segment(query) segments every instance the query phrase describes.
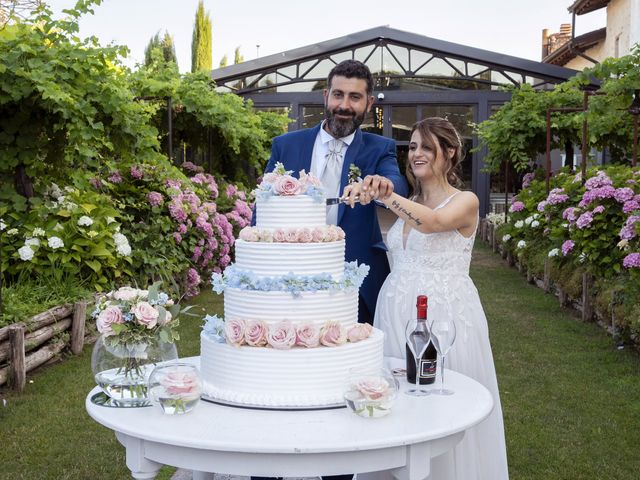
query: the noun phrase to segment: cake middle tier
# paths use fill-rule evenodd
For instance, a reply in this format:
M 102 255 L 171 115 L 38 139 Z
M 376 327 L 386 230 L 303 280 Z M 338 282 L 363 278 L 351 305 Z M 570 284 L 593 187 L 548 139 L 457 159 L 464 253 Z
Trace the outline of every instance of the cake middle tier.
M 285 243 L 249 242 L 239 239 L 235 243 L 236 254 L 235 265 L 242 270 L 249 270 L 260 276 L 268 276 L 283 275 L 290 273 L 301 275 L 314 275 L 322 273 L 327 273 L 336 278 L 342 277 L 344 270 L 345 242 L 341 240 L 332 242 L 314 243 Z
M 276 291 L 251 291 L 234 288 L 226 288 L 224 292 L 224 311 L 225 319 L 262 320 L 270 325 L 285 320 L 289 320 L 293 322 L 308 322 L 321 327 L 328 320 L 336 321 L 346 327 L 357 323 L 358 311 L 358 292 L 345 290 L 306 292 L 301 292 L 295 296 L 288 292 Z

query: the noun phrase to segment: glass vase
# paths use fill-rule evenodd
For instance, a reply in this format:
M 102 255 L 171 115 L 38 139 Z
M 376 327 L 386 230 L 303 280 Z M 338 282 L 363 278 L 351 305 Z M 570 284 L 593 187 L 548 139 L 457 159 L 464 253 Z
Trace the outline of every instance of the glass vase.
M 185 363 L 171 363 L 156 367 L 151 374 L 149 381 L 149 393 L 152 403 L 159 405 L 165 414 L 178 415 L 187 413 L 193 409 L 199 403 L 201 392 L 201 385 L 200 376 L 197 369 L 194 365 Z
M 145 406 L 149 405 L 148 380 L 153 369 L 158 365 L 173 361 L 178 358 L 177 350 L 174 343 L 161 342 L 157 335 L 151 336 L 141 342 L 129 344 L 118 343 L 116 336 L 107 336 L 101 335 L 94 345 L 92 356 L 92 370 L 97 384 L 110 399 L 113 405 L 125 407 Z
M 347 407 L 354 413 L 362 417 L 369 418 L 377 418 L 385 416 L 389 414 L 397 395 L 399 384 L 390 371 L 384 368 L 376 369 L 363 368 L 365 369 L 354 369 L 350 370 L 348 384 L 344 396 Z

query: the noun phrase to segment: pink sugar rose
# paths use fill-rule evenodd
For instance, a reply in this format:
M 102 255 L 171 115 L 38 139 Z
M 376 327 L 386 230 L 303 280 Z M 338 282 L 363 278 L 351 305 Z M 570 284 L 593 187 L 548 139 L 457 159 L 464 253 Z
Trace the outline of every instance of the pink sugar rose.
M 274 236 L 273 232 L 269 229 L 264 229 L 258 232 L 258 237 L 259 241 L 270 243 L 274 241 Z
M 318 327 L 313 324 L 309 323 L 304 323 L 306 324 L 299 325 L 296 330 L 296 345 L 311 348 L 319 346 L 320 338 L 320 332 Z
M 246 324 L 244 320 L 238 319 L 230 319 L 225 321 L 224 329 L 226 341 L 229 344 L 234 346 L 239 347 L 244 343 L 244 336 L 246 328 Z
M 344 239 L 344 232 L 341 228 L 334 225 L 329 225 L 328 228 L 331 240 L 332 241 L 337 241 L 343 239 Z
M 254 321 L 248 321 L 245 328 L 244 337 L 247 344 L 251 346 L 261 347 L 267 345 L 267 336 L 268 328 L 264 321 L 259 320 Z
M 166 391 L 168 393 L 172 395 L 181 395 L 190 394 L 199 395 L 200 391 L 198 379 L 195 375 L 186 373 L 174 372 L 170 372 L 163 376 L 160 382 Z
M 258 241 L 258 236 L 256 230 L 252 227 L 245 227 L 240 231 L 239 238 L 245 241 L 250 242 L 254 242 Z
M 322 186 L 321 182 L 319 178 L 310 173 L 307 174 L 305 170 L 301 170 L 299 173 L 300 183 L 306 186 L 313 186 L 320 187 Z
M 349 329 L 347 333 L 347 337 L 348 341 L 354 343 L 363 340 L 367 339 L 371 335 L 373 328 L 371 324 L 365 323 L 360 323 L 353 326 Z
M 341 345 L 345 344 L 347 340 L 347 336 L 346 329 L 339 322 L 335 321 L 327 321 L 321 329 L 320 334 L 320 343 L 325 346 L 332 347 Z
M 369 377 L 364 377 L 357 382 L 356 388 L 363 396 L 370 400 L 378 400 L 389 394 L 390 391 L 388 382 L 384 378 L 376 376 L 367 376 Z
M 312 230 L 312 236 L 313 242 L 317 243 L 325 241 L 324 240 L 324 233 L 323 229 L 317 227 Z
M 269 172 L 264 175 L 262 181 L 267 183 L 272 184 L 275 182 L 278 177 L 278 175 L 277 174 L 273 172 Z
M 121 311 L 119 307 L 115 306 L 109 306 L 100 312 L 96 320 L 96 326 L 99 332 L 105 336 L 109 336 L 114 334 L 112 327 L 113 324 L 120 324 L 124 323 L 124 318 Z
M 296 330 L 290 321 L 284 320 L 274 325 L 270 325 L 267 334 L 267 341 L 269 345 L 276 349 L 285 350 L 290 348 L 295 345 L 296 339 Z
M 284 175 L 277 178 L 274 183 L 274 189 L 276 193 L 282 196 L 291 196 L 299 194 L 302 190 L 302 186 L 298 180 L 293 177 L 289 175 Z
M 313 236 L 311 230 L 308 228 L 304 227 L 299 229 L 297 237 L 297 241 L 301 243 L 309 243 L 313 240 Z
M 278 229 L 274 230 L 273 234 L 273 238 L 274 242 L 281 243 L 287 242 L 286 241 L 286 235 L 284 229 Z
M 296 243 L 298 240 L 298 230 L 294 228 L 290 228 L 292 229 L 287 229 L 285 232 L 285 242 L 292 243 Z
M 132 311 L 139 324 L 144 326 L 148 329 L 151 329 L 157 325 L 157 321 L 159 316 L 159 312 L 151 305 L 147 302 L 142 301 L 136 304 Z

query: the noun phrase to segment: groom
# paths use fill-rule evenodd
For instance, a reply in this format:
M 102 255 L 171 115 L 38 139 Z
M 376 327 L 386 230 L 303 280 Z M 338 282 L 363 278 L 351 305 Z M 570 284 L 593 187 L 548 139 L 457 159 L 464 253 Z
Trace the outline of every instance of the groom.
M 408 192 L 408 186 L 398 167 L 394 141 L 374 134 L 362 132 L 359 128 L 373 104 L 373 78 L 367 66 L 360 61 L 346 60 L 335 66 L 329 73 L 324 94 L 325 120 L 315 127 L 291 132 L 273 139 L 271 156 L 265 170 L 269 172 L 274 169 L 276 162 L 281 162 L 287 170 L 292 170 L 296 174 L 303 169 L 321 179 L 328 197 L 338 197 L 347 184 L 351 165 L 358 168 L 361 176 L 371 183 L 371 189 L 379 191 L 382 198 L 394 191 L 405 197 Z M 389 271 L 389 266 L 374 203 L 364 205 L 356 204 L 355 208 L 348 208 L 343 204 L 328 207 L 327 223 L 338 224 L 346 233 L 346 260 L 370 265 L 370 271 L 359 291 L 359 322 L 373 324 L 377 295 Z

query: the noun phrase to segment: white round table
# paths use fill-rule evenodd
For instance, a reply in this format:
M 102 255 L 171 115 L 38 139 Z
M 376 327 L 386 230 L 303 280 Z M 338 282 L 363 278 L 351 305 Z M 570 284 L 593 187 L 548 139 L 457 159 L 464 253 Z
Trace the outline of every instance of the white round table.
M 193 470 L 196 479 L 213 479 L 213 472 L 238 475 L 298 477 L 386 471 L 399 480 L 422 480 L 429 477 L 431 459 L 451 449 L 463 438 L 465 431 L 484 420 L 493 409 L 493 400 L 487 389 L 474 380 L 453 371 L 446 371 L 446 386 L 456 391 L 454 395 L 415 397 L 404 394 L 408 384 L 404 380 L 392 411 L 387 417 L 371 419 L 359 417 L 345 408 L 308 411 L 274 411 L 229 407 L 202 401 L 189 414 L 172 416 L 163 414 L 160 407 L 116 408 L 95 405 L 90 398 L 100 390 L 95 387 L 86 398 L 86 410 L 95 421 L 113 430 L 125 448 L 127 465 L 135 479 L 153 479 L 163 464 Z M 199 365 L 199 357 L 184 359 Z

